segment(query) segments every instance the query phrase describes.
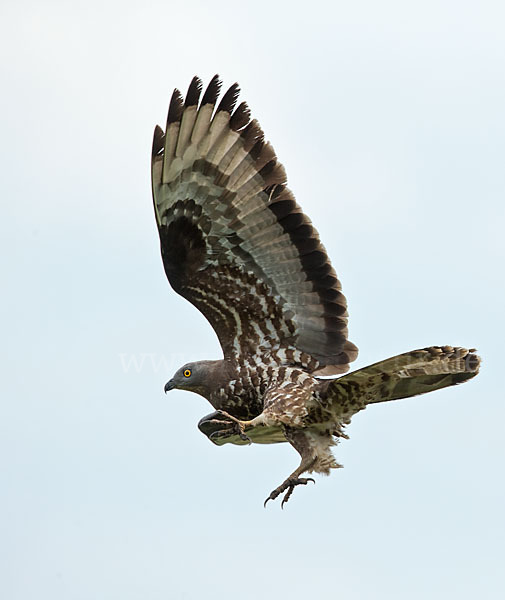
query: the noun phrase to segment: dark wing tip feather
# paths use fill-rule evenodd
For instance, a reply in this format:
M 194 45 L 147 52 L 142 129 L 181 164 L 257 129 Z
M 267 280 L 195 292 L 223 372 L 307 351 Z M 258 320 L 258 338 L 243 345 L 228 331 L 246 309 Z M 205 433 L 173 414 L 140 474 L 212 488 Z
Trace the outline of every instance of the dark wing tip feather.
M 255 161 L 257 161 L 261 154 L 263 148 L 265 144 L 264 138 L 262 136 L 260 139 L 259 137 L 249 151 L 249 154 L 251 158 Z
M 259 169 L 258 174 L 262 177 L 265 182 L 267 182 L 267 181 L 274 171 L 277 165 L 275 158 L 267 161 L 264 165 L 264 166 Z
M 327 268 L 326 265 L 327 265 L 331 272 L 331 266 L 327 264 L 328 259 L 324 252 L 319 249 L 313 250 L 312 249 L 305 253 L 300 252 L 300 258 L 304 267 L 309 270 L 314 270 L 318 269 L 322 267 Z
M 165 135 L 163 131 L 159 125 L 156 125 L 154 132 L 153 138 L 152 151 L 152 156 L 153 158 L 158 155 L 162 154 L 164 147 L 165 139 Z
M 269 206 L 270 210 L 273 212 L 277 219 L 279 221 L 291 213 L 296 206 L 296 202 L 291 199 L 284 199 L 271 202 Z
M 243 140 L 244 148 L 245 152 L 250 152 L 255 145 L 259 142 L 264 143 L 264 134 L 262 129 L 257 120 L 253 119 L 240 133 Z
M 231 114 L 236 104 L 240 91 L 238 83 L 234 83 L 226 92 L 223 97 L 218 107 L 217 112 L 225 111 Z
M 258 172 L 264 180 L 266 186 L 269 186 L 277 184 L 285 184 L 287 181 L 287 176 L 284 167 L 279 163 L 278 163 L 275 158 L 265 164 Z
M 282 218 L 278 220 L 281 225 L 286 232 L 289 233 L 304 223 L 305 217 L 302 212 L 296 211 L 292 211 Z
M 216 102 L 219 96 L 222 84 L 220 80 L 218 75 L 216 74 L 211 80 L 205 91 L 201 104 L 203 106 L 207 104 L 215 105 Z
M 230 120 L 230 126 L 234 131 L 238 131 L 247 126 L 250 120 L 251 112 L 248 106 L 245 102 L 242 102 L 235 111 L 232 116 Z
M 327 289 L 321 289 L 317 291 L 323 303 L 330 303 L 332 304 L 342 302 L 343 298 L 343 294 L 337 289 L 333 288 Z
M 170 124 L 181 120 L 184 107 L 184 101 L 182 95 L 178 89 L 174 89 L 170 102 L 167 120 L 167 126 Z
M 196 75 L 192 80 L 189 86 L 184 105 L 185 107 L 194 106 L 198 105 L 198 102 L 201 94 L 202 88 L 202 82 Z

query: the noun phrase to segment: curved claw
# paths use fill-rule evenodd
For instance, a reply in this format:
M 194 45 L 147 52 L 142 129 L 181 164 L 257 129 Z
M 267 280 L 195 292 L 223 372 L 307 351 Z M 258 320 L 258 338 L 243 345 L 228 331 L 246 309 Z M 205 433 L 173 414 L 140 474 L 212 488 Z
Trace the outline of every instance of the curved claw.
M 305 485 L 310 481 L 314 483 L 315 485 L 315 480 L 312 478 L 304 478 L 304 480 L 298 480 L 298 482 L 293 485 L 290 486 L 288 490 L 284 496 L 282 501 L 281 504 L 281 508 L 283 511 L 284 504 L 287 503 L 293 492 L 295 487 L 297 484 L 301 484 Z
M 287 490 L 281 503 L 281 509 L 283 509 L 285 503 L 288 501 L 292 494 L 294 489 L 297 485 L 306 485 L 309 481 L 315 484 L 315 480 L 310 477 L 308 478 L 298 478 L 288 479 L 271 493 L 268 498 L 264 502 L 264 508 L 266 508 L 266 505 L 269 500 L 274 500 L 282 493 Z

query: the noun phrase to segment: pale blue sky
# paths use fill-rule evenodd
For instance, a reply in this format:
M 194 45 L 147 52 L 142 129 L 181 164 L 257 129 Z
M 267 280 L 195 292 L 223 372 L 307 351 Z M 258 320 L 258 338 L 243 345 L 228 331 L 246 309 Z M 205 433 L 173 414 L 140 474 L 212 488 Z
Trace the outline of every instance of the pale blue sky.
M 3 276 L 2 393 L 0 411 L 0 596 L 8 600 L 135 600 L 188 599 L 344 597 L 348 600 L 497 599 L 504 596 L 503 312 L 504 308 L 505 12 L 502 2 L 254 2 L 127 2 L 4 2 L 0 5 L 1 263 Z M 485 360 L 480 377 L 466 385 L 410 400 L 370 408 L 355 418 L 336 454 L 346 468 L 296 492 L 284 511 L 272 503 L 263 510 L 263 498 L 297 465 L 298 457 L 289 446 L 215 447 L 195 428 L 199 418 L 211 410 L 204 399 L 179 391 L 163 396 L 163 384 L 183 361 L 220 357 L 218 342 L 203 317 L 170 289 L 163 272 L 151 203 L 149 173 L 151 135 L 155 123 L 163 124 L 172 87 L 186 88 L 195 73 L 206 81 L 218 71 L 227 86 L 237 80 L 287 170 L 290 186 L 318 229 L 343 284 L 350 311 L 350 339 L 361 348 L 356 368 L 407 350 L 434 344 L 476 346 Z M 124 370 L 122 360 L 143 358 L 143 367 Z

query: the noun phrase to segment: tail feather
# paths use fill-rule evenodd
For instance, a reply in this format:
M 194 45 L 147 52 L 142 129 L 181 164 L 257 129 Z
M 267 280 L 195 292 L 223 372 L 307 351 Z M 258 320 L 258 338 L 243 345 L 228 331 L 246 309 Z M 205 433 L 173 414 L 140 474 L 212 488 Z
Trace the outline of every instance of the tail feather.
M 323 395 L 332 412 L 338 412 L 340 416 L 348 419 L 354 414 L 369 404 L 394 400 L 410 397 L 462 383 L 474 377 L 479 372 L 480 360 L 474 349 L 468 350 L 464 348 L 447 346 L 435 346 L 401 354 L 353 372 L 323 385 L 326 389 Z

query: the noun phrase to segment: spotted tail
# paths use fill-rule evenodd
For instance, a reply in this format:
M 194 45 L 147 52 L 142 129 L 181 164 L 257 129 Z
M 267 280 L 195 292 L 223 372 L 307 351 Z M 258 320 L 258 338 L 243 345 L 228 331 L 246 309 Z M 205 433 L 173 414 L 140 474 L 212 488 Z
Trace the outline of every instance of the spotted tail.
M 468 350 L 464 348 L 447 346 L 435 346 L 401 354 L 350 373 L 338 379 L 323 384 L 322 394 L 332 407 L 332 412 L 337 411 L 340 416 L 348 418 L 369 404 L 410 397 L 462 383 L 474 377 L 479 372 L 480 360 L 474 349 Z

